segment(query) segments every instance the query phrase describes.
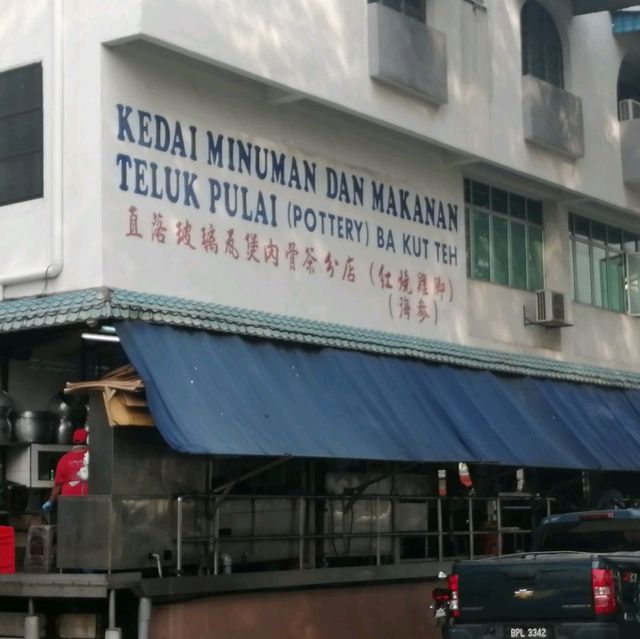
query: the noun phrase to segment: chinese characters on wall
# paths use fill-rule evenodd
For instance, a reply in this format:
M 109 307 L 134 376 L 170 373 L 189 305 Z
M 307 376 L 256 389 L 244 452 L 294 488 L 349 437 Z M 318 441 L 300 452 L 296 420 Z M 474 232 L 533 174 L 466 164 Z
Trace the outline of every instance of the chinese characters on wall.
M 212 264 L 212 273 L 224 275 L 227 287 L 259 286 L 262 280 L 288 287 L 281 295 L 309 296 L 311 307 L 320 295 L 323 307 L 335 310 L 322 316 L 339 322 L 350 316 L 348 305 L 360 312 L 360 306 L 386 319 L 383 325 L 436 326 L 455 304 L 454 287 L 461 273 L 458 264 L 458 205 L 359 171 L 346 170 L 246 139 L 214 131 L 118 103 L 115 163 L 116 191 L 120 193 L 122 234 L 134 252 L 134 244 L 173 253 L 164 255 L 180 264 L 191 255 Z M 250 280 L 241 281 L 248 267 L 252 269 Z M 360 304 L 364 299 L 376 305 L 372 308 Z M 283 276 L 278 279 L 267 277 L 273 271 Z M 250 298 L 238 297 L 240 306 Z

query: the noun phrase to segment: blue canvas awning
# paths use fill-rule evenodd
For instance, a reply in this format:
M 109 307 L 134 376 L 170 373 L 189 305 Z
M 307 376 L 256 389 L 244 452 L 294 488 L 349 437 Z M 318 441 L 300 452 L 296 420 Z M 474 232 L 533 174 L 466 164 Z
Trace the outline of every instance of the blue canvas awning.
M 143 379 L 151 412 L 163 437 L 175 450 L 195 454 L 293 456 L 306 457 L 412 461 L 501 463 L 506 465 L 609 470 L 640 469 L 640 391 L 626 390 L 525 377 L 503 376 L 488 372 L 328 348 L 315 348 L 124 321 L 117 329 L 126 354 Z

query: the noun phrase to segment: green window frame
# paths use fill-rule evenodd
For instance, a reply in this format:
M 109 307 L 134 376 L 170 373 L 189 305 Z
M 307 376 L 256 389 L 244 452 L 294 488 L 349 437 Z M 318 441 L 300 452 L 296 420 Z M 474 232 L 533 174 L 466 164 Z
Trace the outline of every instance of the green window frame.
M 42 95 L 42 64 L 33 64 L 0 73 L 0 206 L 43 197 L 43 118 Z
M 627 312 L 629 306 L 628 273 L 629 258 L 637 253 L 640 246 L 640 235 L 591 219 L 570 212 L 568 217 L 571 261 L 571 274 L 573 282 L 574 301 L 621 313 Z
M 542 202 L 477 181 L 464 179 L 466 238 L 467 276 L 471 279 L 480 280 L 524 290 L 538 290 L 544 288 L 544 239 Z

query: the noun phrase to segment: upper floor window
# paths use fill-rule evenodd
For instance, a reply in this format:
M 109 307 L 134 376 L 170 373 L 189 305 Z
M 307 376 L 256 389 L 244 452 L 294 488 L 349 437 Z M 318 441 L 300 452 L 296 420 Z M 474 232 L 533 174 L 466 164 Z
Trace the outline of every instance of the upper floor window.
M 0 206 L 8 204 L 41 197 L 43 193 L 43 121 L 42 98 L 42 67 L 39 63 L 0 73 Z
M 617 86 L 618 107 L 619 119 L 623 121 L 635 119 L 640 119 L 640 56 L 636 55 L 627 55 L 622 62 L 619 70 Z
M 537 290 L 544 288 L 543 239 L 543 215 L 541 202 L 476 181 L 464 180 L 467 260 L 467 273 L 469 277 L 521 289 Z
M 426 0 L 368 0 L 369 3 L 374 3 L 378 2 L 390 8 L 422 22 L 426 22 Z
M 522 9 L 521 18 L 522 70 L 523 75 L 530 75 L 561 88 L 564 88 L 564 81 L 563 58 L 561 41 L 553 20 L 547 11 L 535 0 L 528 0 Z
M 627 257 L 636 254 L 640 247 L 640 237 L 633 233 L 570 213 L 569 224 L 572 276 L 574 287 L 574 299 L 579 302 L 623 313 L 626 307 Z

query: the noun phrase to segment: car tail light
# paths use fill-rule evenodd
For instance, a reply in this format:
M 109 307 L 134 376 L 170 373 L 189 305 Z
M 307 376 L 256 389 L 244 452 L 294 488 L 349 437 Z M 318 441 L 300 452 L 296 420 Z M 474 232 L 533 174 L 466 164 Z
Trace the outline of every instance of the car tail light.
M 591 521 L 611 519 L 615 518 L 614 512 L 610 511 L 606 511 L 604 512 L 599 512 L 585 513 L 580 515 L 579 518 L 582 521 Z
M 609 569 L 600 569 L 594 568 L 592 571 L 592 583 L 594 606 L 594 610 L 597 615 L 605 615 L 614 614 L 617 609 L 615 586 L 613 571 Z
M 460 617 L 459 596 L 459 576 L 455 574 L 448 577 L 448 586 L 450 594 L 449 607 L 452 617 Z

